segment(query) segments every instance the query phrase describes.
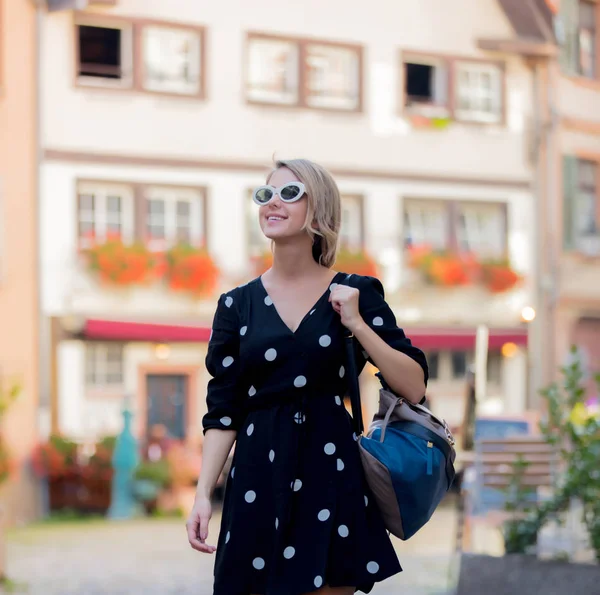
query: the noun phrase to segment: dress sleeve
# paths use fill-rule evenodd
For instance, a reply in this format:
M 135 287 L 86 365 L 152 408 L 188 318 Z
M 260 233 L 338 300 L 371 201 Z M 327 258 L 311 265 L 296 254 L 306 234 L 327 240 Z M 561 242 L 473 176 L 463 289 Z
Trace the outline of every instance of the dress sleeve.
M 425 384 L 428 380 L 428 367 L 425 355 L 422 351 L 412 344 L 411 340 L 407 337 L 402 329 L 398 327 L 394 313 L 385 300 L 383 287 L 380 281 L 373 277 L 362 276 L 350 283 L 360 290 L 359 303 L 359 308 L 361 315 L 365 321 L 388 345 L 410 357 L 423 368 Z M 371 364 L 375 365 L 371 359 L 363 350 L 363 355 Z
M 205 434 L 208 429 L 239 430 L 245 417 L 243 405 L 243 401 L 240 397 L 240 360 L 239 345 L 240 331 L 236 305 L 231 295 L 223 294 L 219 299 L 213 322 L 211 336 L 205 361 L 207 369 L 212 378 L 208 381 L 207 392 L 207 412 L 203 418 L 203 428 Z

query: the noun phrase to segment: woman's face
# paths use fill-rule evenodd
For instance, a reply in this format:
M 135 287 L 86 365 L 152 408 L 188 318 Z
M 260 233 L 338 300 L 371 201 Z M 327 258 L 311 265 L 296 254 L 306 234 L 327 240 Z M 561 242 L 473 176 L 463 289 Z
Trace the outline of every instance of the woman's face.
M 308 206 L 308 201 L 306 195 L 292 203 L 283 202 L 277 193 L 268 204 L 259 208 L 259 222 L 264 235 L 271 240 L 276 240 L 306 234 L 303 228 L 306 218 Z M 288 168 L 280 168 L 273 173 L 268 184 L 278 189 L 286 183 L 301 181 Z

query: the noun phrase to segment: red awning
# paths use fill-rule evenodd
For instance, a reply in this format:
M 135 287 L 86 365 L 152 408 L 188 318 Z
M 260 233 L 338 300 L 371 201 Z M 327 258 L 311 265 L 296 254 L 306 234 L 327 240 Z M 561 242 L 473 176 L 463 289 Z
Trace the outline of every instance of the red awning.
M 416 327 L 404 329 L 406 334 L 417 347 L 426 350 L 475 350 L 476 328 L 436 328 Z M 527 328 L 516 327 L 508 329 L 489 329 L 489 349 L 498 350 L 506 343 L 514 343 L 520 346 L 527 346 Z
M 212 330 L 208 327 L 124 321 L 90 319 L 85 322 L 84 334 L 86 338 L 98 340 L 167 342 L 208 342 Z M 476 328 L 413 327 L 404 329 L 407 335 L 415 345 L 424 350 L 474 350 L 475 344 Z M 527 328 L 516 327 L 509 329 L 489 329 L 489 349 L 499 350 L 504 343 L 512 342 L 520 346 L 527 346 Z
M 160 342 L 208 342 L 212 328 L 205 327 L 135 322 L 104 320 L 86 320 L 84 334 L 87 338 L 101 340 L 137 341 Z

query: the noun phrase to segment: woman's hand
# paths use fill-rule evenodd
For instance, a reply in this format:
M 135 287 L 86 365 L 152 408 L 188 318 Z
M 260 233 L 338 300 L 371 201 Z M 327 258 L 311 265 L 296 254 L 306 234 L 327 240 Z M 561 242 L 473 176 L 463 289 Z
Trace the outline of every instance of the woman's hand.
M 338 284 L 330 293 L 329 299 L 335 311 L 340 315 L 342 324 L 353 333 L 364 323 L 359 311 L 359 297 L 360 293 L 358 289 L 345 285 Z
M 201 498 L 197 497 L 191 512 L 186 523 L 186 527 L 188 535 L 188 540 L 192 548 L 198 551 L 211 554 L 216 551 L 216 547 L 205 543 L 208 536 L 208 527 L 210 519 L 212 515 L 212 507 L 210 499 L 203 497 Z

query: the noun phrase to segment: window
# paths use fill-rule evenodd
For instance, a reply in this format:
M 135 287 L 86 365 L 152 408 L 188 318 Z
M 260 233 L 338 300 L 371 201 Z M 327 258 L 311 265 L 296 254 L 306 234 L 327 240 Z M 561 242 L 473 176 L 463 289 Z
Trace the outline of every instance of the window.
M 248 41 L 247 56 L 247 96 L 250 101 L 264 103 L 340 110 L 345 111 L 361 111 L 361 68 L 362 51 L 359 47 L 328 43 L 310 42 L 294 39 L 285 39 L 256 34 L 251 34 Z
M 249 100 L 268 103 L 295 104 L 299 101 L 298 66 L 299 48 L 294 42 L 271 39 L 254 38 L 250 40 L 248 51 L 248 74 L 247 91 Z
M 447 207 L 444 203 L 426 200 L 420 201 L 406 200 L 404 214 L 404 242 L 406 246 L 428 246 L 436 250 L 443 250 L 449 246 L 449 216 Z
M 427 352 L 426 357 L 428 365 L 429 377 L 430 380 L 437 380 L 439 377 L 440 352 L 437 351 Z
M 144 90 L 195 95 L 201 94 L 201 33 L 197 31 L 163 26 L 148 26 L 143 29 L 142 39 L 143 43 L 144 71 L 143 82 Z
M 579 1 L 578 51 L 578 71 L 582 76 L 594 79 L 597 75 L 597 14 L 598 4 L 594 1 Z
M 503 69 L 499 64 L 466 60 L 450 57 L 437 57 L 409 54 L 404 56 L 403 67 L 404 82 L 403 91 L 403 106 L 408 113 L 433 118 L 441 118 L 452 117 L 456 120 L 483 123 L 501 123 L 503 116 Z
M 463 351 L 451 351 L 451 359 L 452 379 L 461 379 L 466 376 L 468 361 L 467 352 Z
M 123 384 L 123 345 L 116 343 L 86 343 L 86 364 L 85 373 L 87 386 L 96 387 L 113 386 L 119 386 Z
M 425 58 L 413 58 L 404 63 L 405 89 L 405 106 L 409 107 L 415 107 L 422 113 L 426 112 L 432 114 L 446 115 L 448 106 L 448 67 L 445 61 Z
M 404 204 L 404 226 L 403 233 L 405 246 L 427 246 L 437 251 L 454 250 L 473 253 L 483 258 L 492 259 L 503 259 L 507 252 L 506 209 L 505 205 L 496 203 L 474 202 L 439 201 L 424 199 L 405 199 Z
M 145 228 L 146 232 L 146 243 L 151 250 L 161 251 L 178 243 L 190 244 L 196 246 L 201 246 L 204 242 L 204 197 L 202 192 L 193 189 L 177 188 L 148 187 L 145 192 L 146 206 Z
M 133 56 L 132 29 L 131 25 L 115 26 L 107 26 L 82 22 L 76 26 L 77 49 L 78 53 L 77 75 L 80 82 L 89 85 L 98 85 L 124 87 L 132 86 L 133 80 Z
M 502 71 L 498 66 L 476 63 L 456 63 L 456 103 L 455 114 L 458 120 L 478 122 L 495 123 L 502 121 Z
M 355 110 L 359 108 L 360 98 L 360 75 L 359 60 L 360 56 L 356 51 L 329 45 L 308 44 L 306 48 L 307 105 L 315 107 L 321 107 L 345 110 Z
M 354 250 L 362 248 L 364 243 L 363 234 L 363 211 L 362 196 L 357 196 L 347 195 L 342 197 L 341 204 L 342 212 L 341 217 L 340 242 L 342 247 Z
M 251 258 L 259 257 L 269 250 L 271 242 L 264 234 L 260 226 L 258 211 L 259 207 L 252 201 L 252 197 L 253 189 L 248 189 L 248 195 L 246 217 L 246 222 L 248 249 L 248 253 Z
M 457 235 L 458 247 L 461 252 L 470 252 L 485 258 L 495 259 L 502 258 L 506 252 L 506 246 L 505 217 L 503 213 L 503 206 L 498 204 L 466 203 L 458 203 L 458 216 Z
M 594 256 L 600 255 L 600 198 L 599 175 L 600 167 L 598 162 L 566 156 L 563 165 L 564 205 L 564 245 L 567 250 L 574 250 Z
M 133 190 L 130 186 L 114 184 L 79 183 L 78 188 L 78 232 L 79 244 L 81 248 L 88 248 L 95 242 L 102 242 L 112 238 L 119 238 L 126 242 L 131 242 L 133 238 Z

